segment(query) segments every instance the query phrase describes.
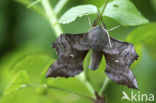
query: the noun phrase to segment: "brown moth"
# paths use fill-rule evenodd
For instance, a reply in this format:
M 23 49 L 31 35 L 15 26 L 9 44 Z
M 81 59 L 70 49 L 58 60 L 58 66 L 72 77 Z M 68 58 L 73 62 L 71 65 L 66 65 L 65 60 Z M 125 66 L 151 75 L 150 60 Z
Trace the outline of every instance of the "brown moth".
M 98 67 L 101 61 L 102 55 L 104 55 L 106 60 L 106 69 L 105 71 L 108 77 L 113 81 L 119 84 L 125 85 L 129 87 L 130 88 L 138 89 L 138 87 L 136 79 L 133 73 L 129 68 L 133 61 L 137 59 L 139 57 L 138 56 L 133 45 L 130 43 L 118 40 L 111 37 L 109 37 L 108 31 L 100 26 L 96 26 L 91 29 L 90 29 L 88 33 L 78 34 L 63 34 L 59 36 L 57 40 L 53 43 L 53 48 L 55 48 L 57 53 L 59 57 L 58 58 L 50 67 L 47 73 L 46 77 L 66 77 L 64 78 L 72 77 L 76 75 L 81 73 L 83 70 L 83 61 L 86 55 L 91 48 L 92 52 L 92 55 L 90 67 L 92 70 L 96 70 Z

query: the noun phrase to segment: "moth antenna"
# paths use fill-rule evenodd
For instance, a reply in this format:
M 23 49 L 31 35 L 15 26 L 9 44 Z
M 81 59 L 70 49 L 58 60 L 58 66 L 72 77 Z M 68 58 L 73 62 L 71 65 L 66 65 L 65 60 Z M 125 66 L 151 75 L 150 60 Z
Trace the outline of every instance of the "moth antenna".
M 112 47 L 112 46 L 109 34 L 107 33 L 108 38 L 111 49 Z
M 114 30 L 120 27 L 121 27 L 121 25 L 117 25 L 119 26 L 116 26 L 106 31 L 108 31 L 109 32 Z
M 105 34 L 107 34 L 109 43 L 111 48 L 112 48 L 112 46 L 109 34 L 107 31 L 108 30 L 104 30 L 108 33 Z
M 89 24 L 92 29 L 92 25 L 91 20 L 88 14 L 87 15 Z
M 102 18 L 101 17 L 102 27 L 106 29 L 106 26 Z
M 108 37 L 109 42 L 111 49 L 112 47 L 112 46 L 109 34 L 107 31 L 107 30 L 105 31 L 108 33 L 106 33 Z M 101 19 L 102 25 L 105 30 L 106 28 L 106 26 L 102 18 Z

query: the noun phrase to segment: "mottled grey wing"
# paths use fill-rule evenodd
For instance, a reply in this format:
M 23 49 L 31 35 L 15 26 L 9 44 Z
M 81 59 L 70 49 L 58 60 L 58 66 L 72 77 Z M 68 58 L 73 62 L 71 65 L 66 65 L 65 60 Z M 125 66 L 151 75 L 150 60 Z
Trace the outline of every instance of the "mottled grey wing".
M 106 61 L 106 69 L 105 71 L 109 78 L 113 81 L 117 82 L 119 84 L 125 85 L 129 87 L 130 88 L 138 89 L 138 87 L 136 79 L 133 73 L 130 69 L 129 67 L 133 62 L 135 60 L 139 57 L 138 56 L 136 53 L 135 49 L 133 45 L 127 42 L 120 41 L 112 38 L 109 39 L 111 39 L 112 47 L 111 49 L 109 45 L 107 47 L 103 49 Z
M 50 67 L 47 73 L 47 77 L 69 77 L 74 76 L 82 72 L 83 70 L 83 61 L 89 49 L 88 42 L 87 44 L 88 40 L 86 39 L 86 35 L 88 34 L 63 34 L 58 37 L 58 38 L 53 44 L 53 48 L 55 48 L 57 53 L 59 57 L 58 58 Z

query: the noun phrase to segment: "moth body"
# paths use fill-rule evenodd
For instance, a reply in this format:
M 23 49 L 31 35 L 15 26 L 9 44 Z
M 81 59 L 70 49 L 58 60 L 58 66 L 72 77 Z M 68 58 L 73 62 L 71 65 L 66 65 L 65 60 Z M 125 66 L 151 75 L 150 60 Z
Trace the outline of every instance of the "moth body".
M 108 39 L 108 32 L 100 26 L 95 26 L 97 27 L 94 27 L 90 30 L 88 34 L 88 38 L 90 43 L 91 48 L 94 50 L 98 50 L 99 51 L 103 49 L 101 48 L 103 48 L 107 45 L 109 40 Z

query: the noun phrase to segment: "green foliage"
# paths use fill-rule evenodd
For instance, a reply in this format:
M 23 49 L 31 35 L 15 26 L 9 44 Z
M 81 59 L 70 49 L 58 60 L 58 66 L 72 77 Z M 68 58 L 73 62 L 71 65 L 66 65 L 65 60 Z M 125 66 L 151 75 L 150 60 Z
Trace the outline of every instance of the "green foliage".
M 41 74 L 40 83 L 42 83 L 43 84 L 47 82 L 46 80 L 47 80 L 45 77 L 48 70 L 52 63 L 54 63 L 54 60 L 50 60 L 50 62 L 46 65 Z
M 13 98 L 16 96 L 16 93 L 11 93 L 13 94 L 6 95 L 1 98 L 0 103 L 12 103 Z
M 90 70 L 88 67 L 90 63 L 90 52 L 86 57 L 84 63 L 84 72 L 77 76 L 72 78 L 45 78 L 46 73 L 50 65 L 55 61 L 56 55 L 54 52 L 51 59 L 46 50 L 45 45 L 47 45 L 48 40 L 41 42 L 44 36 L 50 40 L 55 40 L 55 36 L 51 29 L 55 26 L 53 24 L 49 30 L 46 27 L 48 19 L 46 18 L 39 18 L 39 16 L 35 14 L 35 19 L 37 18 L 42 21 L 46 23 L 40 26 L 39 27 L 38 22 L 35 22 L 31 13 L 26 17 L 25 16 L 25 12 L 21 11 L 21 13 L 27 19 L 24 19 L 23 16 L 19 15 L 22 20 L 26 21 L 28 27 L 36 26 L 38 32 L 33 32 L 29 37 L 33 41 L 27 45 L 20 43 L 20 47 L 17 46 L 17 51 L 10 52 L 4 56 L 2 61 L 0 64 L 1 65 L 0 70 L 0 88 L 0 103 L 65 103 L 91 103 L 91 101 L 84 96 L 94 97 L 94 90 L 101 94 L 105 90 L 104 94 L 108 103 L 117 103 L 121 102 L 122 92 L 123 90 L 132 91 L 122 86 L 117 85 L 111 82 L 108 83 L 106 76 L 104 72 L 106 65 L 104 56 L 98 70 L 94 71 Z M 138 81 L 140 91 L 145 93 L 149 90 L 152 94 L 155 89 L 155 82 L 151 83 L 152 79 L 154 82 L 155 74 L 155 62 L 151 60 L 148 54 L 149 54 L 156 59 L 156 51 L 155 47 L 156 39 L 156 23 L 147 23 L 149 22 L 146 18 L 142 16 L 147 10 L 141 11 L 144 13 L 140 13 L 137 5 L 135 6 L 130 0 L 110 0 L 103 14 L 107 18 L 103 20 L 110 25 L 118 25 L 109 21 L 115 20 L 120 24 L 124 26 L 134 26 L 134 28 L 125 27 L 118 30 L 118 32 L 114 31 L 109 33 L 116 36 L 116 38 L 125 37 L 124 34 L 128 36 L 126 40 L 124 40 L 134 44 L 136 50 L 140 57 L 138 61 L 133 64 L 131 68 L 132 68 Z M 56 24 L 58 25 L 72 23 L 67 25 L 62 25 L 63 29 L 67 29 L 66 31 L 70 32 L 71 29 L 78 30 L 73 32 L 74 33 L 82 30 L 81 26 L 85 24 L 80 21 L 86 21 L 86 18 L 77 18 L 83 16 L 92 14 L 91 19 L 97 16 L 98 8 L 104 4 L 104 0 L 92 0 L 88 1 L 80 0 L 81 4 L 77 3 L 78 6 L 74 7 L 76 3 L 72 0 L 67 3 L 71 6 L 59 7 L 67 11 L 63 15 L 60 8 L 58 12 L 62 15 L 60 19 L 57 18 L 58 22 L 62 24 Z M 41 4 L 41 0 L 14 0 L 27 7 L 31 8 L 42 15 L 47 17 L 46 11 L 43 10 L 43 5 Z M 20 29 L 20 36 L 24 32 L 26 34 L 25 32 L 29 31 L 29 29 L 22 29 L 17 27 L 15 31 Z M 56 6 L 51 8 L 55 13 L 55 8 L 59 4 L 53 2 L 49 0 L 52 5 L 56 4 Z M 149 24 L 139 26 L 136 29 L 135 25 L 146 24 L 145 23 Z M 52 30 L 57 33 L 58 27 L 57 29 Z M 36 42 L 31 38 L 36 38 L 37 42 Z M 40 30 L 44 32 L 39 35 Z M 18 38 L 22 39 L 16 35 L 14 38 Z M 53 15 L 57 17 L 61 16 L 53 14 Z M 119 33 L 123 34 L 120 36 L 115 34 L 119 34 Z M 44 53 L 39 53 L 42 49 Z M 32 21 L 27 22 L 28 18 Z M 30 32 L 36 29 L 30 29 Z M 48 22 L 53 21 L 51 18 Z M 143 48 L 146 47 L 148 52 Z M 19 24 L 24 22 L 19 21 Z M 76 19 L 81 20 L 77 22 Z M 121 32 L 122 29 L 125 33 Z M 106 87 L 107 83 L 109 86 Z M 51 12 L 47 13 L 52 14 Z M 142 1 L 140 0 L 140 4 Z M 48 36 L 48 34 L 52 36 Z M 88 5 L 81 5 L 86 4 Z M 47 7 L 49 9 L 50 7 Z
M 3 97 L 0 102 L 1 103 L 7 103 L 12 101 L 9 101 L 13 99 L 13 98 L 20 89 L 25 88 L 28 86 L 28 76 L 26 72 L 27 71 L 21 71 L 17 73 L 14 77 L 12 81 L 8 86 L 8 88 L 7 86 L 3 93 Z
M 41 85 L 39 85 L 35 86 L 36 90 L 36 93 L 41 96 L 44 95 L 46 95 L 48 92 L 47 85 L 45 84 Z
M 84 1 L 80 0 L 83 2 L 81 3 L 88 4 L 92 4 L 98 7 L 101 7 L 105 1 L 106 0 L 82 0 Z
M 7 95 L 11 93 L 19 90 L 19 89 L 27 87 L 28 81 L 28 76 L 26 72 L 27 71 L 21 71 L 17 73 L 13 79 L 10 85 L 8 85 L 8 86 L 4 91 L 3 95 Z
M 39 0 L 37 0 L 33 2 L 27 6 L 27 8 L 31 8 L 32 7 L 41 1 Z
M 89 68 L 88 68 L 91 61 L 91 52 L 90 50 L 84 60 L 83 65 L 84 70 L 84 74 L 86 77 L 87 80 L 88 78 L 88 74 Z
M 122 25 L 126 26 L 129 25 L 133 26 L 147 23 L 149 22 L 146 18 L 141 15 L 141 14 L 136 8 L 133 3 L 132 3 L 128 0 L 117 0 L 110 2 L 106 7 L 105 12 L 104 10 L 103 16 L 107 16 L 114 19 L 115 20 Z M 80 6 L 74 7 L 70 9 L 66 12 L 65 12 L 63 16 L 62 15 L 58 22 L 64 24 L 66 24 L 74 21 L 77 17 L 81 17 L 88 14 L 88 15 L 91 14 L 97 14 L 98 12 L 97 8 L 93 5 L 84 5 Z
M 129 25 L 133 26 L 147 23 L 149 22 L 146 18 L 141 15 L 141 14 L 136 8 L 133 3 L 130 2 L 130 0 L 117 0 L 110 2 L 107 6 L 103 15 L 106 16 L 113 18 L 115 20 L 122 25 L 126 26 Z
M 37 3 L 41 1 L 39 0 L 34 2 L 31 0 L 13 0 L 15 1 L 27 7 L 27 8 L 31 8 L 43 16 L 45 16 L 45 14 L 41 6 L 38 4 Z
M 156 58 L 156 53 L 155 55 L 156 51 L 155 44 L 156 37 L 155 33 L 156 35 L 156 28 L 155 30 L 156 24 L 154 21 L 153 23 L 151 23 L 141 26 L 137 28 L 132 32 L 128 35 L 127 39 L 128 41 L 133 43 L 137 45 L 144 45 L 150 53 L 151 56 L 155 58 Z M 137 39 L 134 39 L 135 38 Z
M 65 13 L 64 14 L 59 20 L 58 22 L 61 23 L 66 24 L 74 21 L 77 17 L 81 17 L 85 15 L 94 14 L 98 13 L 97 12 L 97 10 L 96 6 L 92 5 L 79 5 L 81 6 L 74 7 L 70 9 Z

